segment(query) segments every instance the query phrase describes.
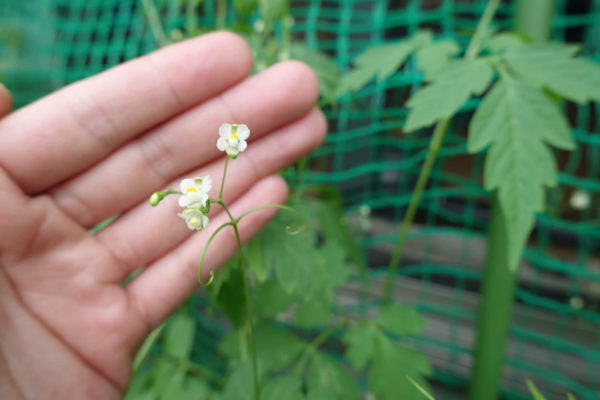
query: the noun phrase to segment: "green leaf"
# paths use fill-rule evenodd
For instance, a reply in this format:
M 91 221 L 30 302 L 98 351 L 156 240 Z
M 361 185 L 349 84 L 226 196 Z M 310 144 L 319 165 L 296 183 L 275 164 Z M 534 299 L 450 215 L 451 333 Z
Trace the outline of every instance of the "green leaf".
M 429 393 L 433 392 L 424 378 L 432 373 L 428 360 L 422 353 L 405 347 L 388 339 L 384 334 L 380 333 L 376 336 L 375 345 L 375 350 L 369 376 L 369 384 L 372 391 L 377 395 L 379 400 L 417 399 L 421 397 L 421 391 L 409 381 L 402 377 L 409 376 L 420 386 Z
M 236 328 L 244 325 L 246 316 L 245 313 L 246 309 L 243 285 L 243 277 L 241 269 L 237 268 L 229 268 L 229 279 L 222 284 L 220 289 L 216 298 L 217 303 L 223 311 L 225 315 L 229 318 Z M 238 258 L 239 256 L 233 257 Z
M 375 331 L 372 325 L 367 323 L 361 323 L 347 330 L 342 340 L 346 345 L 347 347 L 345 355 L 355 369 L 360 372 L 366 365 L 369 360 L 372 356 L 374 351 Z
M 284 14 L 289 6 L 289 0 L 259 0 L 260 10 L 261 15 L 267 27 L 272 26 L 276 20 L 282 18 Z
M 488 86 L 493 76 L 493 70 L 486 61 L 478 59 L 462 59 L 451 63 L 442 69 L 434 75 L 433 83 L 418 91 L 408 100 L 407 105 L 410 109 L 404 128 L 405 132 L 411 132 L 431 125 L 443 118 L 448 118 L 456 114 L 472 95 L 482 94 Z
M 343 248 L 345 253 L 349 256 L 352 262 L 362 268 L 367 266 L 361 248 L 354 239 L 350 231 L 350 227 L 340 208 L 336 207 L 324 202 L 319 202 L 317 206 L 317 212 L 322 232 L 325 237 L 327 243 L 332 242 L 339 244 Z
M 235 363 L 231 374 L 226 384 L 220 400 L 254 400 L 254 392 L 253 367 L 251 359 L 244 361 Z M 263 370 L 259 365 L 259 385 L 263 375 Z
M 178 398 L 172 397 L 168 400 L 174 399 L 187 400 L 202 400 L 206 399 L 210 392 L 210 390 L 206 382 L 196 377 L 188 377 L 185 384 L 183 393 L 182 397 Z
M 390 332 L 400 336 L 411 335 L 418 335 L 422 332 L 425 325 L 425 321 L 422 316 L 417 313 L 417 311 L 412 308 L 406 307 L 399 303 L 395 303 L 386 307 L 381 314 L 377 317 L 376 322 L 379 325 Z
M 258 5 L 258 0 L 233 0 L 233 3 L 235 11 L 239 14 L 243 16 L 248 16 Z
M 372 71 L 371 69 L 353 69 L 342 76 L 339 87 L 336 92 L 336 98 L 340 97 L 345 94 L 349 92 L 354 92 L 358 90 L 363 87 L 372 80 L 376 71 Z
M 419 49 L 415 54 L 416 59 L 419 67 L 425 74 L 425 81 L 431 81 L 438 72 L 448 65 L 452 57 L 460 53 L 460 47 L 456 41 L 452 40 L 442 40 L 437 42 L 429 44 Z
M 231 258 L 216 272 L 212 283 L 207 287 L 207 291 L 212 298 L 217 298 L 222 287 L 231 277 L 231 272 L 237 269 L 239 264 L 239 257 L 240 256 L 236 255 Z
M 265 371 L 274 372 L 280 371 L 294 361 L 305 348 L 306 344 L 294 335 L 285 330 L 263 325 L 255 327 L 256 350 L 258 359 Z M 230 359 L 239 359 L 241 354 L 240 343 L 240 331 L 235 331 L 226 336 L 219 346 L 219 350 Z
M 571 393 L 567 393 L 567 400 L 577 400 Z
M 160 399 L 162 400 L 181 399 L 184 394 L 184 390 L 183 386 L 186 374 L 181 370 L 175 370 L 174 374 L 171 377 L 161 391 L 161 395 Z
M 296 311 L 295 316 L 295 324 L 301 327 L 308 328 L 318 325 L 326 325 L 329 321 L 331 316 L 330 307 L 330 301 L 328 296 L 324 295 L 324 296 L 314 298 L 303 303 L 300 306 Z
M 329 357 L 316 352 L 309 365 L 307 372 L 307 382 L 308 392 L 323 392 L 330 393 L 329 399 L 334 400 L 349 400 L 358 399 L 360 392 L 355 380 L 344 367 Z
M 262 283 L 266 281 L 269 275 L 270 270 L 267 264 L 263 261 L 262 250 L 262 245 L 259 237 L 257 237 L 250 241 L 247 246 L 247 260 L 249 268 L 254 274 L 258 282 Z
M 519 48 L 527 45 L 523 38 L 519 34 L 512 32 L 503 32 L 493 36 L 492 38 L 487 41 L 486 46 L 489 49 L 494 52 L 501 52 L 505 51 Z
M 506 53 L 505 58 L 511 70 L 527 82 L 539 88 L 544 87 L 556 93 L 565 98 L 584 104 L 590 101 L 600 101 L 600 65 L 588 60 L 580 58 L 572 58 L 577 51 L 579 47 L 571 45 L 554 44 L 536 44 L 513 49 Z
M 350 273 L 349 266 L 346 264 L 344 250 L 338 243 L 332 241 L 326 243 L 321 249 L 321 253 L 325 261 L 326 266 L 329 289 L 334 289 L 336 288 L 346 281 Z
M 274 279 L 261 285 L 256 288 L 253 303 L 257 311 L 265 317 L 273 317 L 289 309 L 298 299 L 298 295 L 289 293 L 283 288 L 278 280 Z
M 545 94 L 521 81 L 504 74 L 501 79 L 491 91 L 487 94 L 478 108 L 471 122 L 468 143 L 469 152 L 474 153 L 492 144 L 485 165 L 485 187 L 489 190 L 497 189 L 500 206 L 505 217 L 508 236 L 508 259 L 511 270 L 515 270 L 534 223 L 534 214 L 544 210 L 545 187 L 556 185 L 556 164 L 551 151 L 547 144 L 563 149 L 573 149 L 575 145 L 566 121 L 560 112 Z
M 194 340 L 195 332 L 195 324 L 192 318 L 184 314 L 178 313 L 174 317 L 165 337 L 165 349 L 166 353 L 176 358 L 185 360 L 189 359 Z
M 531 380 L 527 379 L 526 382 L 527 385 L 531 393 L 535 400 L 546 400 L 546 399 L 539 391 L 535 385 Z
M 287 376 L 278 377 L 270 380 L 264 387 L 261 392 L 261 399 L 266 400 L 300 400 L 304 399 L 301 389 L 301 380 L 299 377 L 291 375 L 285 375 Z
M 414 44 L 410 39 L 402 42 L 393 44 L 387 44 L 375 47 L 371 47 L 362 53 L 353 61 L 355 66 L 360 69 L 368 70 L 372 72 L 372 76 L 376 75 L 378 80 L 381 81 L 393 74 L 406 60 L 414 48 Z
M 283 213 L 279 213 L 264 230 L 260 238 L 264 240 L 263 253 L 263 259 L 269 268 L 273 267 L 283 288 L 290 293 L 296 293 L 307 300 L 325 292 L 327 288 L 328 281 L 322 277 L 327 275 L 325 261 L 319 252 L 314 248 L 315 240 L 314 227 L 309 223 L 307 230 L 303 231 L 296 235 L 290 235 L 286 233 L 286 227 L 292 225 L 283 218 L 288 217 Z M 296 211 L 303 213 L 307 210 L 297 206 Z
M 312 50 L 303 44 L 294 41 L 291 46 L 291 58 L 304 62 L 312 68 L 319 82 L 320 94 L 326 101 L 331 102 L 335 100 L 337 91 L 340 84 L 341 74 L 338 67 L 328 55 L 317 51 Z

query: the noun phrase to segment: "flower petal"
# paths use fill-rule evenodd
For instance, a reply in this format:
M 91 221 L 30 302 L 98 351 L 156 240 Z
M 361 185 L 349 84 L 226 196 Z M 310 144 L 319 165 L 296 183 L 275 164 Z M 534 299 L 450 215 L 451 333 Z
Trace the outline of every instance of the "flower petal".
M 221 151 L 225 151 L 229 146 L 229 145 L 226 138 L 221 137 L 221 138 L 218 139 L 217 144 L 217 148 Z
M 224 125 L 223 123 L 219 129 L 219 133 L 221 138 L 228 138 L 231 134 L 231 124 L 229 124 L 225 123 Z
M 241 151 L 240 152 L 244 151 L 247 147 L 247 142 L 244 140 L 240 140 L 237 146 L 237 150 Z
M 200 200 L 202 204 L 202 206 L 206 206 L 206 203 L 209 198 L 208 194 L 204 193 L 203 194 L 201 200 Z
M 205 215 L 203 215 L 202 218 L 203 224 L 203 228 L 207 228 L 209 224 L 209 218 Z
M 196 187 L 196 185 L 194 179 L 183 179 L 180 184 L 181 191 L 185 194 L 186 193 L 188 188 Z
M 180 207 L 186 207 L 191 203 L 191 199 L 190 199 L 186 196 L 184 195 L 180 197 L 178 202 Z
M 234 158 L 236 157 L 239 152 L 238 148 L 228 147 L 226 151 L 228 155 Z
M 203 184 L 202 185 L 202 191 L 206 193 L 208 193 L 212 188 L 212 181 L 210 177 L 210 176 L 206 175 L 202 180 Z
M 236 133 L 240 140 L 247 140 L 250 135 L 250 131 L 246 124 L 240 124 L 237 129 L 237 133 Z

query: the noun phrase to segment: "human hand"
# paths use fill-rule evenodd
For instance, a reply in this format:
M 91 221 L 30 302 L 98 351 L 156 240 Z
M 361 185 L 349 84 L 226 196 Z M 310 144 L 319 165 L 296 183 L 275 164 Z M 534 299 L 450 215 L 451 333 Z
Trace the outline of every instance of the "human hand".
M 211 227 L 193 235 L 176 213 L 181 210 L 175 202 L 166 202 L 153 210 L 147 200 L 152 192 L 177 187 L 183 177 L 220 175 L 225 161 L 216 146 L 219 126 L 224 122 L 248 124 L 252 143 L 240 158 L 230 161 L 224 197 L 234 215 L 258 206 L 286 201 L 286 182 L 272 174 L 318 147 L 327 129 L 323 116 L 314 106 L 318 96 L 318 84 L 310 68 L 296 62 L 284 62 L 244 81 L 251 68 L 252 56 L 243 39 L 223 31 L 180 43 L 70 86 L 8 116 L 11 100 L 7 90 L 0 90 L 0 155 L 0 399 L 115 399 L 123 397 L 129 381 L 132 359 L 142 339 L 197 288 L 197 263 L 204 244 L 214 229 L 228 220 L 216 206 L 211 214 Z M 205 275 L 225 262 L 237 249 L 234 233 L 226 229 L 211 243 L 203 268 Z M 274 214 L 269 210 L 247 216 L 239 225 L 242 241 L 248 241 Z M 122 217 L 93 237 L 86 230 L 118 212 Z M 148 268 L 124 288 L 119 283 L 143 264 Z M 214 192 L 219 192 L 221 182 L 215 182 Z

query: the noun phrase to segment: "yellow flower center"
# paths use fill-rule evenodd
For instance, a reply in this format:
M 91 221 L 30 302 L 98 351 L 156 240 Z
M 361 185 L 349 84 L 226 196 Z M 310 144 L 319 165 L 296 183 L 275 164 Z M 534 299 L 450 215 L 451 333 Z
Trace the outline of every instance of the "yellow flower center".
M 194 218 L 191 218 L 189 224 L 192 225 L 196 225 L 198 224 L 198 220 Z
M 189 188 L 188 188 L 186 192 L 189 193 L 196 193 L 197 191 L 195 187 L 191 187 Z
M 232 134 L 231 133 L 230 138 L 235 139 L 239 139 L 237 135 L 236 134 Z

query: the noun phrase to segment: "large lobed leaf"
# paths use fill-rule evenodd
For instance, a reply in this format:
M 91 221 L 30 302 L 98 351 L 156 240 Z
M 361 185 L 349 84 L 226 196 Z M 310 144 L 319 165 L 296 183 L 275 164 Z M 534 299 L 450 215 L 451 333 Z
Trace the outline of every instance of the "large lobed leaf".
M 343 338 L 343 341 L 347 347 L 345 355 L 355 369 L 355 370 L 361 372 L 373 355 L 376 333 L 376 331 L 373 324 L 363 322 L 348 329 Z
M 451 63 L 435 74 L 432 83 L 414 94 L 406 104 L 410 109 L 404 129 L 406 133 L 432 125 L 438 120 L 451 117 L 463 106 L 472 95 L 482 94 L 489 85 L 493 75 L 493 70 L 487 61 L 476 59 L 463 59 Z
M 456 41 L 447 39 L 436 42 L 431 42 L 418 50 L 415 54 L 419 69 L 423 70 L 425 77 L 424 76 L 425 81 L 430 81 L 434 79 L 435 75 L 447 65 L 450 63 L 452 57 L 460 53 L 460 47 Z
M 328 393 L 328 396 L 321 396 L 331 400 L 354 400 L 358 399 L 360 392 L 355 380 L 344 367 L 330 357 L 316 352 L 309 365 L 307 372 L 307 381 L 308 393 L 316 392 L 321 394 Z
M 590 101 L 600 101 L 600 66 L 588 60 L 580 58 L 573 58 L 578 49 L 577 46 L 552 43 L 546 43 L 513 48 L 505 54 L 504 58 L 511 70 L 528 83 L 539 88 L 547 88 L 565 98 L 581 103 L 586 103 Z
M 386 330 L 398 336 L 413 335 L 419 335 L 422 331 L 425 325 L 425 321 L 423 317 L 417 313 L 417 311 L 412 308 L 404 306 L 398 303 L 388 305 L 377 318 L 376 323 Z
M 511 270 L 515 269 L 534 223 L 534 214 L 544 209 L 545 187 L 555 185 L 556 181 L 556 164 L 548 144 L 563 149 L 573 149 L 575 145 L 566 121 L 560 112 L 544 93 L 520 80 L 503 73 L 501 81 L 486 95 L 471 121 L 468 145 L 469 151 L 473 153 L 491 145 L 485 166 L 485 187 L 489 190 L 497 189 L 501 208 L 505 217 L 508 236 L 508 257 Z

